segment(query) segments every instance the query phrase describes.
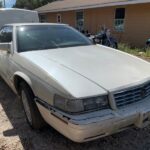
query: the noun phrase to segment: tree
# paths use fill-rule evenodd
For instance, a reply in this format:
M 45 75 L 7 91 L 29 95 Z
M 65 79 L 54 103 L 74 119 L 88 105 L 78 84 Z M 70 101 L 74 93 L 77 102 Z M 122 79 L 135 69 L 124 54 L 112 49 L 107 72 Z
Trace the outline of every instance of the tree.
M 31 9 L 31 10 L 42 6 L 47 4 L 47 3 L 55 1 L 56 0 L 16 0 L 16 2 L 14 6 L 12 7 L 19 8 Z
M 0 8 L 4 7 L 3 6 L 3 4 L 1 0 L 0 2 Z

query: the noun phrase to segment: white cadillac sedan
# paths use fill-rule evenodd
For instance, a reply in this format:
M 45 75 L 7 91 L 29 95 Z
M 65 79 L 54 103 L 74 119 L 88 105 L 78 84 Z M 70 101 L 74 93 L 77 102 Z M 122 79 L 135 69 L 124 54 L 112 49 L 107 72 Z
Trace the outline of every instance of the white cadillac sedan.
M 3 26 L 0 32 L 0 75 L 8 84 L 14 92 L 20 96 L 23 105 L 27 120 L 31 127 L 37 129 L 43 127 L 46 122 L 62 134 L 72 140 L 78 142 L 83 142 L 92 140 L 106 136 L 133 127 L 144 127 L 150 124 L 150 63 L 133 56 L 114 49 L 99 45 L 93 45 L 89 40 L 76 30 L 67 25 L 59 24 L 42 24 L 38 23 L 34 24 L 11 24 Z

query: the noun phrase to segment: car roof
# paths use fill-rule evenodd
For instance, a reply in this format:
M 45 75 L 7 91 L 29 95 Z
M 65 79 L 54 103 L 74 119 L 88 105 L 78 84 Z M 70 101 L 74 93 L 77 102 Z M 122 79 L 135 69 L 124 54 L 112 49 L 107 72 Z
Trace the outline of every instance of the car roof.
M 38 12 L 34 10 L 23 9 L 15 8 L 0 8 L 0 12 L 3 11 L 14 11 L 14 10 L 18 11 L 22 11 L 33 12 Z
M 58 25 L 62 26 L 63 25 L 67 25 L 67 24 L 53 23 L 14 23 L 10 24 L 6 24 L 5 26 L 21 26 L 25 25 L 23 26 L 30 25 L 34 25 L 32 26 L 36 25 L 34 26 L 39 25 Z

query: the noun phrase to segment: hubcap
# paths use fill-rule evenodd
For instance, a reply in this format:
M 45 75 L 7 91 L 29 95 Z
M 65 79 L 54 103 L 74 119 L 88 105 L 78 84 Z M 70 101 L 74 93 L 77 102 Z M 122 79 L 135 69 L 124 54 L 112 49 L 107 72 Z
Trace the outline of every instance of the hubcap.
M 27 118 L 30 124 L 32 123 L 32 120 L 30 108 L 29 106 L 27 97 L 24 91 L 22 89 L 22 94 L 21 95 L 24 108 Z

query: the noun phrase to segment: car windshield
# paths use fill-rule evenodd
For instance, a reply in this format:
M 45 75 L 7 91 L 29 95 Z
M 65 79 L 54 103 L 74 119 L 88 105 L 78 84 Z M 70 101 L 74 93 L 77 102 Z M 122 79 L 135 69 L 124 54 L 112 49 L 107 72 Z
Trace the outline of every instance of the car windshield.
M 92 44 L 90 40 L 80 33 L 71 27 L 70 27 L 66 25 L 25 25 L 23 26 L 18 26 L 17 29 L 17 40 L 18 52 L 34 51 L 38 50 L 42 50 L 59 48 L 72 47 L 78 46 L 82 46 L 91 45 Z

